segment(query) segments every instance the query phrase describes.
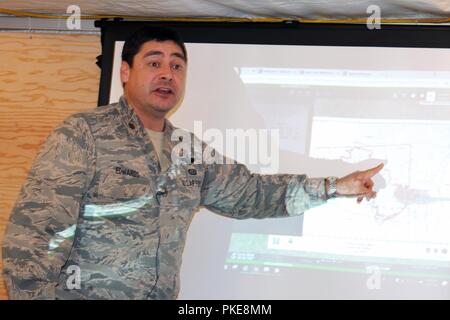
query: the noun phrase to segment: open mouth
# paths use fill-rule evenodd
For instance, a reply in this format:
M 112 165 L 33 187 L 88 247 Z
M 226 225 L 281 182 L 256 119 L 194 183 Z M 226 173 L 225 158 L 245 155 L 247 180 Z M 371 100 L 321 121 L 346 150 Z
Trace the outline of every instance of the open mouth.
M 168 96 L 173 94 L 173 90 L 171 88 L 165 87 L 160 87 L 153 91 L 157 94 L 161 96 Z

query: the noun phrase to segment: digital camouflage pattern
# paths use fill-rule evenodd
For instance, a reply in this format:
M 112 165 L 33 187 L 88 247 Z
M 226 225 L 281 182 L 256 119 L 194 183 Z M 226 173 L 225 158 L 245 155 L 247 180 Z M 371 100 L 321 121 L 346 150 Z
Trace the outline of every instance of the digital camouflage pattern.
M 238 219 L 277 217 L 302 214 L 305 210 L 326 202 L 324 178 L 309 179 L 304 175 L 254 175 L 242 164 L 212 164 L 192 163 L 184 158 L 173 162 L 166 172 L 161 172 L 156 152 L 140 121 L 123 96 L 120 102 L 70 116 L 50 134 L 36 158 L 11 214 L 3 244 L 4 274 L 11 299 L 175 299 L 179 291 L 179 275 L 183 248 L 188 227 L 195 211 L 201 206 L 219 214 Z M 164 131 L 164 154 L 169 158 L 182 138 L 171 139 L 175 129 L 167 120 Z M 79 287 L 73 287 L 73 266 L 80 269 Z M 211 156 L 218 157 L 212 150 Z

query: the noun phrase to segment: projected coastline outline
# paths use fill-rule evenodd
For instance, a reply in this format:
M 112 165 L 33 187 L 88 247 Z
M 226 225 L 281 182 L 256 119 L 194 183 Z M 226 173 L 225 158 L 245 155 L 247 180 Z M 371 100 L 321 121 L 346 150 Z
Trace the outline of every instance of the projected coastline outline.
M 356 207 L 351 199 L 336 199 L 325 205 L 314 209 L 306 217 L 304 227 L 304 236 L 351 239 L 355 241 L 371 241 L 388 244 L 379 246 L 390 252 L 389 256 L 395 256 L 392 247 L 394 241 L 401 248 L 401 242 L 405 247 L 411 247 L 411 252 L 398 253 L 406 258 L 449 260 L 448 247 L 450 237 L 448 231 L 450 224 L 450 187 L 443 182 L 448 181 L 450 168 L 447 164 L 449 160 L 449 146 L 446 140 L 450 133 L 450 123 L 441 121 L 371 120 L 315 117 L 313 126 L 310 156 L 316 158 L 337 159 L 355 163 L 367 159 L 387 159 L 386 165 L 381 173 L 386 185 L 380 190 L 376 199 Z M 372 254 L 385 254 L 375 249 Z M 334 135 L 324 135 L 323 132 L 334 132 Z

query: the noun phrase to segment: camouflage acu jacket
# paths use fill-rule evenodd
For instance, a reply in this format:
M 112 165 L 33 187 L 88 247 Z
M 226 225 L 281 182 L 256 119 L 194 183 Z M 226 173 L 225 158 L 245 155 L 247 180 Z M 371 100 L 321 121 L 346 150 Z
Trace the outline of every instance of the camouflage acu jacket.
M 161 172 L 156 152 L 139 119 L 122 96 L 120 102 L 70 116 L 50 134 L 34 161 L 11 214 L 3 244 L 4 275 L 11 299 L 176 299 L 179 289 L 179 273 L 187 229 L 195 211 L 201 206 L 219 214 L 238 219 L 277 217 L 302 214 L 305 210 L 326 202 L 324 178 L 308 178 L 304 175 L 254 175 L 242 164 L 211 164 L 183 162 L 172 163 L 167 172 Z M 167 120 L 164 131 L 164 154 L 169 157 L 174 147 L 183 138 L 173 136 L 175 129 Z M 79 282 L 74 281 L 74 275 L 79 275 Z

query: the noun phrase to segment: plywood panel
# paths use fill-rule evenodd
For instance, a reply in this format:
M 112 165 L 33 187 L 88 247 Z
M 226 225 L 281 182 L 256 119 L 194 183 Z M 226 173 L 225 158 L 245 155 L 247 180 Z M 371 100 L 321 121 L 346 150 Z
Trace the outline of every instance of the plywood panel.
M 0 240 L 2 242 L 7 221 L 21 186 L 37 152 L 51 130 L 66 117 L 73 113 L 95 107 L 97 101 L 100 71 L 94 62 L 101 51 L 100 37 L 95 35 L 32 34 L 26 33 L 0 33 Z M 6 299 L 7 297 L 3 279 L 0 279 L 0 299 Z

